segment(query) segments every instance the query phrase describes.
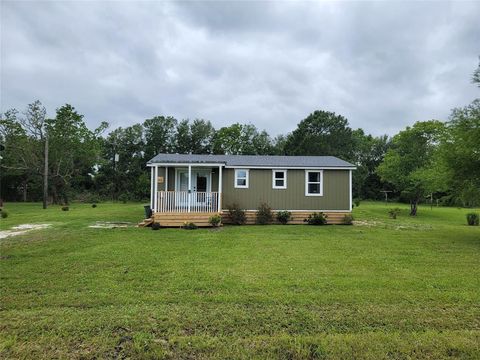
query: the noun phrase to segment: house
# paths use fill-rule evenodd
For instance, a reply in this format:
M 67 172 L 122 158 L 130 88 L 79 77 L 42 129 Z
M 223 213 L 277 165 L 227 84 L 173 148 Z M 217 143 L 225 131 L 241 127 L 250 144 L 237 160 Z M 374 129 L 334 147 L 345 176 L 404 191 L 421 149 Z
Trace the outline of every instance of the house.
M 291 223 L 300 224 L 312 212 L 322 212 L 327 214 L 329 223 L 340 223 L 345 215 L 352 211 L 352 171 L 356 166 L 333 156 L 283 156 L 159 154 L 146 163 L 151 169 L 151 206 L 153 220 L 163 226 L 180 226 L 186 222 L 192 222 L 200 226 L 209 226 L 208 219 L 214 214 L 221 214 L 223 223 L 229 223 L 228 207 L 234 203 L 246 211 L 247 223 L 255 223 L 255 211 L 261 203 L 267 203 L 273 211 L 288 210 L 292 213 Z

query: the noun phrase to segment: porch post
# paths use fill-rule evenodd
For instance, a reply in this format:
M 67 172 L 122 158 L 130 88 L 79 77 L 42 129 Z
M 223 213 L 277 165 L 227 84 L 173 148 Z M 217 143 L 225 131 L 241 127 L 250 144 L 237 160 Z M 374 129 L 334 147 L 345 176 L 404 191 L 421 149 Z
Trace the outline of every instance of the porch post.
M 165 179 L 165 184 L 164 189 L 166 193 L 168 190 L 168 168 L 166 165 L 165 170 L 165 176 L 164 181 Z
M 222 198 L 222 167 L 223 166 L 219 165 L 219 171 L 218 188 L 218 212 L 220 213 L 222 210 L 221 204 Z
M 188 212 L 191 212 L 191 197 L 192 193 L 191 188 L 191 165 L 189 165 L 188 168 Z
M 154 180 L 154 207 L 153 211 L 156 212 L 157 212 L 158 200 L 158 165 L 155 165 Z
M 150 208 L 153 209 L 154 207 L 154 168 L 152 165 L 151 170 L 151 191 Z

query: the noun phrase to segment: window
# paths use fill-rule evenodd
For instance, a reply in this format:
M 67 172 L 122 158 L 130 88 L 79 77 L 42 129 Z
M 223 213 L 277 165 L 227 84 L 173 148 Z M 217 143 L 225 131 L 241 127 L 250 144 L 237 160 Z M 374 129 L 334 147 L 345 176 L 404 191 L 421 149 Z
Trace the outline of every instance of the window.
M 305 196 L 323 196 L 323 171 L 321 170 L 306 170 L 305 174 L 306 180 Z
M 249 170 L 247 169 L 235 169 L 235 180 L 234 187 L 237 188 L 248 188 L 249 182 Z
M 287 187 L 287 171 L 285 170 L 272 170 L 272 188 L 275 189 L 286 189 Z

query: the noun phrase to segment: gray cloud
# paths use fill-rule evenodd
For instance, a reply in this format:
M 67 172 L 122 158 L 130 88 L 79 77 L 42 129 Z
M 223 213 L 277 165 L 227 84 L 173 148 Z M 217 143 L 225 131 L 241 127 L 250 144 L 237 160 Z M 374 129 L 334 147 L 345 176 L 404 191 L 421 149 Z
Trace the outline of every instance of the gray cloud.
M 393 133 L 417 120 L 446 119 L 453 107 L 467 104 L 478 96 L 478 88 L 470 84 L 470 77 L 477 64 L 480 51 L 480 4 L 475 2 L 441 3 L 402 3 L 226 2 L 190 2 L 168 3 L 144 2 L 1 2 L 1 112 L 13 106 L 22 110 L 27 103 L 40 98 L 52 116 L 56 108 L 67 102 L 73 104 L 92 128 L 104 119 L 115 126 L 127 126 L 158 114 L 172 115 L 178 118 L 209 118 L 217 127 L 236 122 L 251 122 L 275 135 L 292 131 L 297 123 L 315 109 L 334 111 L 347 117 L 353 127 L 361 127 L 374 134 Z

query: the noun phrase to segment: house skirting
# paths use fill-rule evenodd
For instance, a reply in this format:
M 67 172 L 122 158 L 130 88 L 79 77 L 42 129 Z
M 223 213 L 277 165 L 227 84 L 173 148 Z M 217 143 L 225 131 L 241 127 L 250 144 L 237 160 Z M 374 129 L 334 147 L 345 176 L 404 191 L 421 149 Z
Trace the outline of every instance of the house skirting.
M 210 217 L 219 213 L 205 212 L 191 212 L 189 213 L 181 212 L 162 213 L 158 212 L 153 215 L 154 222 L 158 222 L 161 226 L 168 227 L 180 227 L 187 223 L 191 222 L 200 227 L 206 227 L 211 226 L 209 222 Z M 287 224 L 297 224 L 295 225 L 305 224 L 304 220 L 315 211 L 291 211 L 291 219 Z M 345 215 L 351 214 L 351 212 L 334 212 L 322 211 L 323 214 L 327 215 L 327 224 L 342 224 Z M 246 218 L 246 225 L 256 224 L 256 210 L 245 210 Z M 228 211 L 223 211 L 219 214 L 222 216 L 222 224 L 230 224 L 231 220 Z M 275 217 L 275 211 L 273 211 L 274 219 L 274 224 L 278 224 Z

